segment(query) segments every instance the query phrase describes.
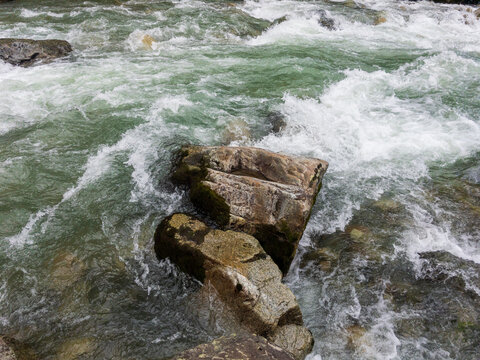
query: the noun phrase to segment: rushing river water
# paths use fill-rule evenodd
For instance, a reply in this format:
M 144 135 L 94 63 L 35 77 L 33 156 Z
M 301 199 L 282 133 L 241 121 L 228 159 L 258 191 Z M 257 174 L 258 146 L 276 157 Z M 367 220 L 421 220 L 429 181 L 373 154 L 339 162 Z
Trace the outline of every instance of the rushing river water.
M 222 1 L 97 1 L 18 0 L 0 5 L 0 37 L 68 39 L 75 49 L 71 57 L 51 64 L 20 69 L 0 62 L 0 334 L 6 334 L 25 344 L 26 353 L 36 353 L 40 359 L 162 359 L 221 334 L 208 315 L 195 313 L 190 300 L 200 285 L 167 262 L 159 263 L 153 253 L 152 235 L 161 218 L 175 211 L 191 211 L 187 196 L 167 182 L 173 153 L 182 143 L 250 145 L 284 153 L 318 157 L 331 163 L 295 261 L 286 279 L 300 302 L 305 321 L 317 341 L 309 359 L 480 359 L 480 22 L 467 7 L 391 0 L 323 1 L 260 0 L 231 3 Z M 286 125 L 280 133 L 272 133 L 271 113 L 285 117 Z

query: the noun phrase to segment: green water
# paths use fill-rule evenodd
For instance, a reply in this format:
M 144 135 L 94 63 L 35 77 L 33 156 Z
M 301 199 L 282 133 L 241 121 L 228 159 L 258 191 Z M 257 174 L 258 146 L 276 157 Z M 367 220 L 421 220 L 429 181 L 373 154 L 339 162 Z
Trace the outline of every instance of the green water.
M 318 157 L 331 164 L 297 257 L 286 280 L 300 301 L 306 323 L 317 340 L 311 359 L 477 359 L 480 355 L 480 283 L 476 266 L 480 263 L 479 223 L 480 211 L 480 23 L 466 7 L 407 2 L 364 0 L 356 2 L 298 1 L 249 1 L 233 4 L 217 1 L 97 1 L 71 2 L 18 0 L 0 5 L 0 37 L 55 38 L 68 40 L 74 48 L 72 56 L 51 64 L 22 69 L 0 63 L 0 333 L 17 339 L 42 359 L 161 359 L 223 333 L 191 306 L 191 298 L 200 285 L 167 262 L 159 263 L 154 256 L 152 238 L 156 225 L 171 212 L 193 210 L 185 194 L 167 181 L 173 152 L 184 143 L 250 145 L 284 153 Z M 284 115 L 286 128 L 274 134 L 268 115 L 274 111 Z M 336 24 L 332 31 L 319 24 L 321 8 Z M 420 256 L 419 252 L 443 251 L 436 261 Z M 146 34 L 155 39 L 150 47 L 141 41 Z M 437 275 L 440 264 L 447 278 Z M 388 21 L 374 25 L 382 17 Z

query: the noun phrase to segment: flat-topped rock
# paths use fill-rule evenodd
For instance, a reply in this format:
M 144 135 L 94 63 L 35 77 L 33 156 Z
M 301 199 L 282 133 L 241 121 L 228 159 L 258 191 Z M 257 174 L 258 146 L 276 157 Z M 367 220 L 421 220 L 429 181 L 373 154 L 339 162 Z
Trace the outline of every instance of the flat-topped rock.
M 38 62 L 47 63 L 59 58 L 64 57 L 72 51 L 72 47 L 67 41 L 61 40 L 38 40 L 24 39 L 0 38 L 0 59 L 11 64 L 26 67 Z
M 295 297 L 289 288 L 281 282 L 282 276 L 281 271 L 262 248 L 257 239 L 247 234 L 229 230 L 225 231 L 210 228 L 202 222 L 190 216 L 183 214 L 174 214 L 163 221 L 158 227 L 155 234 L 155 249 L 157 256 L 161 259 L 168 257 L 184 271 L 213 286 L 221 300 L 235 313 L 240 323 L 254 333 L 267 336 L 272 333 L 280 326 L 288 324 L 303 325 L 301 312 Z M 311 341 L 311 334 L 307 331 Z
M 259 240 L 262 246 L 280 268 L 283 273 L 287 272 L 295 254 L 300 239 L 307 223 L 325 172 L 328 166 L 327 162 L 318 159 L 288 156 L 257 148 L 247 147 L 224 147 L 185 146 L 181 149 L 179 163 L 172 177 L 174 182 L 190 186 L 190 198 L 199 209 L 209 215 L 219 226 L 251 234 Z
M 240 336 L 232 335 L 219 338 L 210 343 L 200 345 L 192 349 L 182 352 L 170 360 L 196 360 L 198 359 L 211 360 L 295 360 L 289 353 L 275 345 L 270 343 L 262 337 L 254 335 L 242 335 Z

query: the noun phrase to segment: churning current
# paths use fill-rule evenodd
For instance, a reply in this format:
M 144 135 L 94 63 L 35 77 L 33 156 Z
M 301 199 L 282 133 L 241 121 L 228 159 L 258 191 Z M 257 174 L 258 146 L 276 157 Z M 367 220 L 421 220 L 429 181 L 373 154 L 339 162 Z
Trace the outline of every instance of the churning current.
M 347 359 L 480 359 L 480 21 L 468 6 L 390 0 L 322 1 L 265 0 L 253 1 L 88 1 L 24 0 L 0 4 L 0 38 L 65 39 L 75 48 L 69 58 L 25 69 L 0 62 L 0 333 L 13 337 L 42 359 L 162 359 L 223 334 L 213 314 L 196 314 L 191 298 L 200 285 L 167 261 L 159 262 L 153 253 L 153 231 L 163 217 L 177 211 L 190 211 L 188 196 L 168 182 L 173 154 L 184 143 L 248 145 L 288 154 L 316 157 L 331 163 L 294 262 L 285 280 L 299 300 L 305 322 L 315 337 L 315 347 L 308 360 Z M 278 132 L 273 132 L 272 118 L 282 118 L 286 125 Z

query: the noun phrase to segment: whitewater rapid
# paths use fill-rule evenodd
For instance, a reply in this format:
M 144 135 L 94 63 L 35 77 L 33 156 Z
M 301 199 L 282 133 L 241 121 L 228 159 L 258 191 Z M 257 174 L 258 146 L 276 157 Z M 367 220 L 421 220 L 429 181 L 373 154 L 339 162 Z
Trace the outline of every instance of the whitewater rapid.
M 51 64 L 22 69 L 0 62 L 0 264 L 0 330 L 29 340 L 45 359 L 57 357 L 63 343 L 71 338 L 89 339 L 89 358 L 129 358 L 167 356 L 218 335 L 190 313 L 187 301 L 198 285 L 166 262 L 158 263 L 152 252 L 152 232 L 163 217 L 174 212 L 191 210 L 187 196 L 167 182 L 173 154 L 183 143 L 249 145 L 287 154 L 318 157 L 331 164 L 293 266 L 286 279 L 300 302 L 306 323 L 312 330 L 317 344 L 308 359 L 463 359 L 475 359 L 480 350 L 476 338 L 475 305 L 462 298 L 457 323 L 449 328 L 426 301 L 398 303 L 387 292 L 405 282 L 413 287 L 427 277 L 430 264 L 419 254 L 442 250 L 467 263 L 463 268 L 449 273 L 462 278 L 467 289 L 480 296 L 474 264 L 480 264 L 480 250 L 477 201 L 480 172 L 480 23 L 469 6 L 387 0 L 333 1 L 247 0 L 234 6 L 215 2 L 189 1 L 157 2 L 133 0 L 125 2 L 93 1 L 63 4 L 52 1 L 39 4 L 33 1 L 3 5 L 0 14 L 0 37 L 57 38 L 68 40 L 75 49 L 71 57 Z M 68 251 L 88 268 L 72 287 L 51 288 L 51 267 L 57 257 Z M 331 245 L 338 258 L 328 270 L 321 270 L 308 256 Z M 368 235 L 369 242 L 353 250 L 346 239 L 355 225 Z M 265 118 L 274 110 L 285 116 L 285 130 L 273 134 Z M 225 140 L 224 130 L 237 123 L 245 124 L 247 135 Z M 443 284 L 432 288 L 438 298 L 458 295 Z M 471 348 L 464 350 L 456 340 L 465 323 L 469 332 L 462 334 Z M 335 30 L 327 29 L 318 22 L 322 15 L 333 19 Z M 444 337 L 434 324 L 446 325 Z M 381 204 L 389 204 L 390 210 L 379 211 Z M 151 45 L 145 43 L 146 34 L 153 39 Z

